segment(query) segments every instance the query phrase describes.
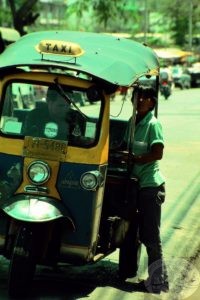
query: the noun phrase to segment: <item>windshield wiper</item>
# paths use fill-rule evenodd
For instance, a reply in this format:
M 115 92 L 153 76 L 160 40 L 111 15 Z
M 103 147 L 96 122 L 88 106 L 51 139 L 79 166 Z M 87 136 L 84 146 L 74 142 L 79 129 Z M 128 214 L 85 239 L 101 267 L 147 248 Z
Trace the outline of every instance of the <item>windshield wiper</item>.
M 90 118 L 86 115 L 85 115 L 71 98 L 67 95 L 62 87 L 58 82 L 58 81 L 57 77 L 54 81 L 56 86 L 58 89 L 59 94 L 70 104 L 72 104 L 85 119 L 90 120 Z

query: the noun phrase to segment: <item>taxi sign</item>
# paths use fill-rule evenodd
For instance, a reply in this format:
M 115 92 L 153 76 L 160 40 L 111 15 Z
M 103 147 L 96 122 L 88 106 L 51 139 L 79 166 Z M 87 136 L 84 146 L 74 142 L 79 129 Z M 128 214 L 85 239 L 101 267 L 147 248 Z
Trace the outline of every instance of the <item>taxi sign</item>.
M 44 54 L 53 54 L 60 55 L 77 57 L 83 55 L 84 51 L 78 44 L 70 42 L 55 40 L 43 40 L 39 42 L 40 43 L 36 46 L 36 50 L 41 53 Z

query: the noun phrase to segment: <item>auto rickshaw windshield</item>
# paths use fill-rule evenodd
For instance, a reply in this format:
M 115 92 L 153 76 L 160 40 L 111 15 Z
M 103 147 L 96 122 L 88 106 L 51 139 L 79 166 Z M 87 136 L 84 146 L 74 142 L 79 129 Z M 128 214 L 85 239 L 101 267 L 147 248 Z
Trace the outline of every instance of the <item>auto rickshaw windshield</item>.
M 64 86 L 61 87 L 57 85 L 48 85 L 40 83 L 30 82 L 11 82 L 7 86 L 3 94 L 3 106 L 1 116 L 1 133 L 5 135 L 15 135 L 22 138 L 25 136 L 38 137 L 66 141 L 73 146 L 76 145 L 83 147 L 93 145 L 98 138 L 98 130 L 100 119 L 100 115 L 102 100 L 99 95 L 99 101 L 92 102 L 91 98 L 88 96 L 87 89 L 80 89 Z

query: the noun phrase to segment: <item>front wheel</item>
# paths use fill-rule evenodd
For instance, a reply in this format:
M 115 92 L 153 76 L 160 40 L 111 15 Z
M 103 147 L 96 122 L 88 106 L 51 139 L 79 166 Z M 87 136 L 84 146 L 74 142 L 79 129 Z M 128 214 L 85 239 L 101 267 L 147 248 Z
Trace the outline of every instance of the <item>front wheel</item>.
M 31 286 L 35 272 L 36 266 L 36 258 L 34 254 L 33 239 L 34 233 L 30 224 L 26 224 L 21 226 L 17 235 L 10 263 L 9 273 L 8 286 L 8 292 L 11 297 L 20 297 L 25 296 L 28 292 Z

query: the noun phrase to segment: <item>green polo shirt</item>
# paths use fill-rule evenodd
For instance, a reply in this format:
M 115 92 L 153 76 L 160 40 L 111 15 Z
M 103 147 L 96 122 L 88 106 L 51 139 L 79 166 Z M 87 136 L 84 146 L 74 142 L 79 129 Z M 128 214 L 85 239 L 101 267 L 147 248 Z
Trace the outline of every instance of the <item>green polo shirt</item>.
M 136 125 L 134 136 L 134 139 L 132 147 L 132 151 L 136 156 L 141 155 L 149 152 L 152 145 L 156 143 L 160 143 L 164 145 L 162 129 L 161 125 L 157 118 L 152 114 L 154 113 L 150 112 Z M 132 171 L 132 175 L 137 177 L 139 181 L 140 187 L 153 187 L 158 186 L 164 183 L 164 178 L 161 173 L 159 169 L 159 164 L 158 160 L 153 162 L 142 164 L 134 163 Z M 128 136 L 128 131 L 126 136 Z

